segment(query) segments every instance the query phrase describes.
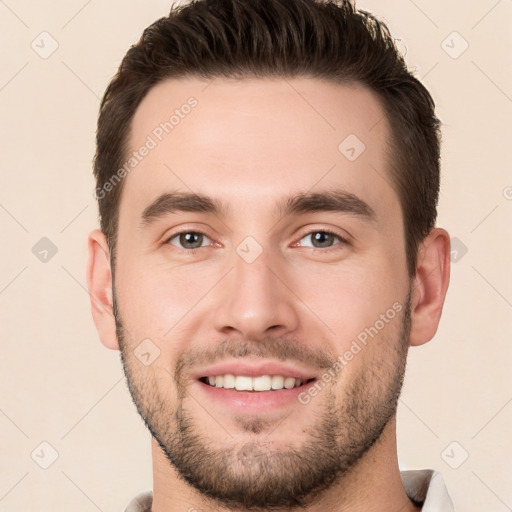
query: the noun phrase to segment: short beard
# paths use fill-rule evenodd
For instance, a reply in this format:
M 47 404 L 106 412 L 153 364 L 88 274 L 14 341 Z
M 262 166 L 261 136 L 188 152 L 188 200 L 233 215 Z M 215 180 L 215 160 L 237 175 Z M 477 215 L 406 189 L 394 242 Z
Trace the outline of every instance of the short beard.
M 344 476 L 376 442 L 395 413 L 403 382 L 410 336 L 410 292 L 407 298 L 398 339 L 389 339 L 389 359 L 376 361 L 372 368 L 366 368 L 354 381 L 345 383 L 343 402 L 338 404 L 332 388 L 323 389 L 325 405 L 315 425 L 304 432 L 309 436 L 299 448 L 275 450 L 263 439 L 215 450 L 208 439 L 200 434 L 197 424 L 184 403 L 187 392 L 177 376 L 178 393 L 176 410 L 165 410 L 170 402 L 169 397 L 161 397 L 154 376 L 149 380 L 142 380 L 133 369 L 136 363 L 127 353 L 120 316 L 117 310 L 114 287 L 114 311 L 122 361 L 129 389 L 137 409 L 148 429 L 180 476 L 203 496 L 214 501 L 216 505 L 235 510 L 272 510 L 308 506 L 319 500 L 323 492 L 335 484 L 341 482 Z M 270 426 L 263 420 L 245 418 L 244 429 L 255 434 Z

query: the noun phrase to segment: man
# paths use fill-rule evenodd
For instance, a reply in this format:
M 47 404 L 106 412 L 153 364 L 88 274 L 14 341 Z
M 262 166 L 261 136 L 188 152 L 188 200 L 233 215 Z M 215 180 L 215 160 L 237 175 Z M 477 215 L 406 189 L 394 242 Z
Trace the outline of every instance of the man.
M 333 3 L 310 0 L 203 0 L 177 8 L 145 30 L 139 42 L 130 48 L 103 99 L 98 125 L 95 167 L 101 226 L 89 236 L 88 283 L 94 320 L 104 346 L 119 350 L 133 401 L 152 435 L 154 487 L 134 497 L 126 512 L 286 510 L 325 511 L 445 511 L 453 509 L 440 474 L 431 470 L 399 472 L 396 449 L 396 410 L 409 346 L 424 344 L 435 336 L 449 280 L 449 234 L 435 225 L 439 185 L 439 124 L 431 96 L 420 82 L 410 74 L 385 25 L 346 2 Z

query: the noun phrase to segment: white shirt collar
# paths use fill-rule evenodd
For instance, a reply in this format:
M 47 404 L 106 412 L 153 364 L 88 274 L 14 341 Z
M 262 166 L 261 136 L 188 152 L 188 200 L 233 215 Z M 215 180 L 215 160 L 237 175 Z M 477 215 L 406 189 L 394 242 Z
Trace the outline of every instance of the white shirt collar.
M 407 495 L 412 500 L 416 502 L 422 503 L 422 512 L 454 512 L 454 508 L 446 487 L 442 476 L 440 472 L 428 468 L 423 470 L 411 470 L 401 471 L 402 482 Z

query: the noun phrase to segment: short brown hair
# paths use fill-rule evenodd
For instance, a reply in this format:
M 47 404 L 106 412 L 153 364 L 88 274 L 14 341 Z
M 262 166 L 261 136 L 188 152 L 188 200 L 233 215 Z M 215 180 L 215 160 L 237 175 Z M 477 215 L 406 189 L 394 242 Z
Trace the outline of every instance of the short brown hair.
M 125 160 L 131 124 L 137 107 L 151 88 L 162 80 L 189 76 L 209 79 L 222 76 L 230 78 L 303 77 L 317 78 L 338 83 L 359 83 L 375 93 L 382 106 L 391 129 L 388 145 L 389 174 L 399 198 L 403 215 L 408 270 L 411 277 L 415 274 L 418 246 L 434 226 L 436 220 L 440 177 L 440 122 L 434 114 L 434 100 L 421 82 L 411 74 L 386 25 L 370 13 L 358 9 L 348 0 L 193 0 L 170 10 L 169 16 L 160 19 L 145 29 L 139 41 L 129 49 L 103 97 L 98 122 L 94 168 L 97 190 L 101 190 Z M 107 237 L 113 259 L 118 225 L 119 204 L 123 182 L 98 198 L 101 228 Z

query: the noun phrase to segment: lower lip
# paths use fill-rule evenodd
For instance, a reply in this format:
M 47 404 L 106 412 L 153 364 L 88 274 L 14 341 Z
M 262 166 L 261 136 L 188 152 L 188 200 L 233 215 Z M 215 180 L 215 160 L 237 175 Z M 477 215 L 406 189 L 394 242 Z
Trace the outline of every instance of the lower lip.
M 262 391 L 238 391 L 234 389 L 217 388 L 204 383 L 200 381 L 196 381 L 200 391 L 205 394 L 209 399 L 214 400 L 234 409 L 239 413 L 242 408 L 244 412 L 260 412 L 270 411 L 294 404 L 300 404 L 299 397 L 300 394 L 307 391 L 316 381 L 312 381 L 300 386 L 289 389 Z

